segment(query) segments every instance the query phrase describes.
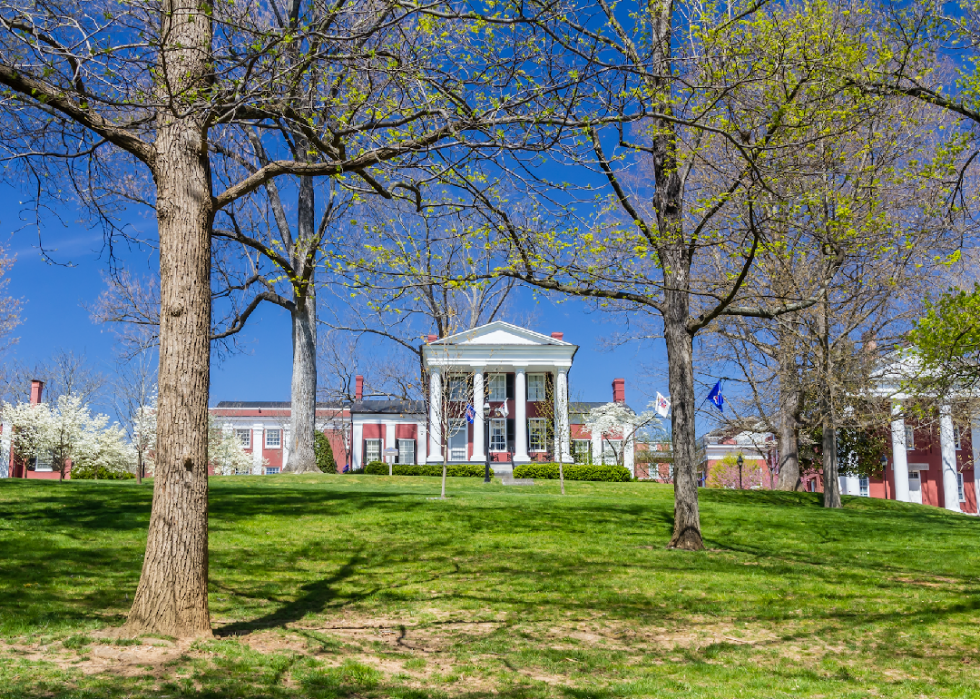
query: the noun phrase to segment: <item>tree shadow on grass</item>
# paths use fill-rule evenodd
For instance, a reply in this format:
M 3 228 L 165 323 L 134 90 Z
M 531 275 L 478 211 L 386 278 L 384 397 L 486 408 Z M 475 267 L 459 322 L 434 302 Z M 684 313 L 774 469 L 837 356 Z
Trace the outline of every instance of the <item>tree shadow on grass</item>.
M 235 622 L 215 630 L 215 636 L 222 637 L 244 635 L 255 631 L 280 627 L 299 620 L 310 614 L 322 613 L 330 603 L 339 597 L 335 586 L 356 574 L 358 564 L 364 561 L 359 548 L 347 562 L 326 578 L 315 580 L 300 587 L 296 599 L 261 617 L 248 621 Z M 345 599 L 350 600 L 349 594 Z

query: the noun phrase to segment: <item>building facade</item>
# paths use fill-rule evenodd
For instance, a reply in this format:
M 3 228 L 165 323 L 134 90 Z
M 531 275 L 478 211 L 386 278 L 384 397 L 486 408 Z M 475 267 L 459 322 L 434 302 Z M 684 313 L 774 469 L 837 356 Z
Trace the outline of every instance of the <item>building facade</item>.
M 290 402 L 260 401 L 220 401 L 210 412 L 213 423 L 224 431 L 234 433 L 242 443 L 245 450 L 253 456 L 251 475 L 270 475 L 280 473 L 289 456 L 291 441 L 290 421 L 291 417 Z M 345 405 L 318 403 L 316 409 L 316 428 L 327 436 L 339 471 L 343 470 L 349 450 L 350 407 Z
M 429 336 L 421 351 L 427 382 L 427 400 L 417 402 L 362 400 L 362 383 L 358 380 L 356 400 L 351 408 L 353 454 L 351 467 L 358 470 L 373 461 L 393 459 L 395 463 L 482 463 L 489 458 L 496 473 L 510 473 L 515 465 L 539 461 L 607 460 L 633 469 L 632 441 L 628 427 L 617 434 L 592 436 L 583 420 L 589 409 L 606 403 L 569 403 L 568 378 L 578 346 L 565 341 L 562 332 L 546 335 L 498 321 L 444 338 Z M 613 399 L 625 403 L 625 381 L 615 379 Z

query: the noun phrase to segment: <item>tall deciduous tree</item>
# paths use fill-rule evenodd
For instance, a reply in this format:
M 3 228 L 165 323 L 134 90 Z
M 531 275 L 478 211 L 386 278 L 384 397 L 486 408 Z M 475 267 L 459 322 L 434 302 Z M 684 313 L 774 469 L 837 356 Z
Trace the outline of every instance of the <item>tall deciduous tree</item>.
M 760 252 L 786 244 L 768 235 L 766 194 L 781 177 L 808 165 L 804 156 L 822 140 L 831 140 L 866 120 L 877 104 L 846 84 L 840 68 L 857 70 L 866 63 L 860 37 L 861 12 L 849 5 L 818 2 L 805 5 L 707 6 L 695 3 L 652 3 L 626 17 L 605 3 L 581 25 L 602 34 L 608 50 L 626 73 L 621 111 L 637 117 L 635 129 L 590 127 L 581 136 L 591 152 L 589 160 L 569 151 L 568 157 L 595 170 L 609 194 L 602 217 L 572 220 L 564 227 L 554 226 L 555 213 L 539 212 L 535 218 L 510 217 L 505 205 L 486 204 L 497 212 L 494 225 L 504 231 L 510 246 L 512 267 L 498 271 L 544 289 L 618 304 L 631 312 L 653 313 L 662 324 L 668 356 L 675 472 L 674 529 L 670 548 L 702 549 L 697 483 L 693 342 L 696 336 L 723 316 L 770 318 L 815 304 L 820 296 L 775 299 L 746 282 Z
M 447 2 L 421 7 L 393 2 L 336 3 L 272 2 L 261 8 L 247 2 L 218 3 L 183 0 L 133 3 L 15 0 L 0 7 L 0 150 L 6 160 L 24 167 L 5 169 L 6 177 L 30 177 L 42 197 L 79 198 L 107 222 L 113 208 L 135 188 L 146 187 L 156 214 L 160 264 L 160 353 L 157 458 L 153 505 L 143 569 L 125 630 L 183 637 L 210 634 L 207 594 L 207 413 L 211 316 L 211 235 L 216 215 L 279 176 L 324 177 L 360 183 L 381 197 L 420 191 L 414 181 L 437 176 L 441 163 L 428 168 L 425 154 L 439 151 L 456 160 L 466 154 L 552 147 L 556 130 L 582 124 L 551 108 L 557 99 L 577 103 L 585 98 L 575 87 L 583 78 L 582 44 L 566 47 L 555 36 L 536 34 L 519 6 L 491 7 L 485 19 L 472 9 Z M 252 171 L 237 171 L 221 152 L 257 129 L 266 140 L 270 159 Z M 527 10 L 541 23 L 561 12 L 561 8 L 535 5 Z M 283 144 L 294 133 L 303 134 L 302 158 L 294 158 Z

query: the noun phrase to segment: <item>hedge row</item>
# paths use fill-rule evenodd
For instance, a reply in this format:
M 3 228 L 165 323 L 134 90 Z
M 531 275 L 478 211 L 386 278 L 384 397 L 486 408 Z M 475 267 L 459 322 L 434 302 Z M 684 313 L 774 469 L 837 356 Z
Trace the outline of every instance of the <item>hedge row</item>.
M 70 474 L 72 480 L 123 480 L 134 479 L 135 475 L 131 473 L 123 471 L 110 471 L 104 467 L 97 467 L 90 465 L 73 465 Z
M 564 464 L 563 475 L 566 480 L 627 482 L 632 480 L 629 470 L 622 466 L 612 465 Z M 515 466 L 513 474 L 514 479 L 559 479 L 559 465 L 555 463 L 534 463 Z
M 394 464 L 392 468 L 393 475 L 408 476 L 442 476 L 442 464 L 426 464 L 422 465 L 406 464 Z M 483 477 L 485 472 L 485 464 L 449 464 L 447 468 L 447 476 L 454 477 Z M 367 464 L 363 472 L 372 475 L 388 475 L 389 465 L 378 460 Z

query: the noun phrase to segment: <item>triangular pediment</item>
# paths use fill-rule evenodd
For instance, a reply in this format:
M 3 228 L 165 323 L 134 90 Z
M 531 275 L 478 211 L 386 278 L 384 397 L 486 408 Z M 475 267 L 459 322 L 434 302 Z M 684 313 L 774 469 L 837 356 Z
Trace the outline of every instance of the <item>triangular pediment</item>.
M 545 345 L 572 346 L 570 343 L 501 321 L 495 321 L 488 324 L 469 330 L 458 333 L 431 343 L 433 345 Z

